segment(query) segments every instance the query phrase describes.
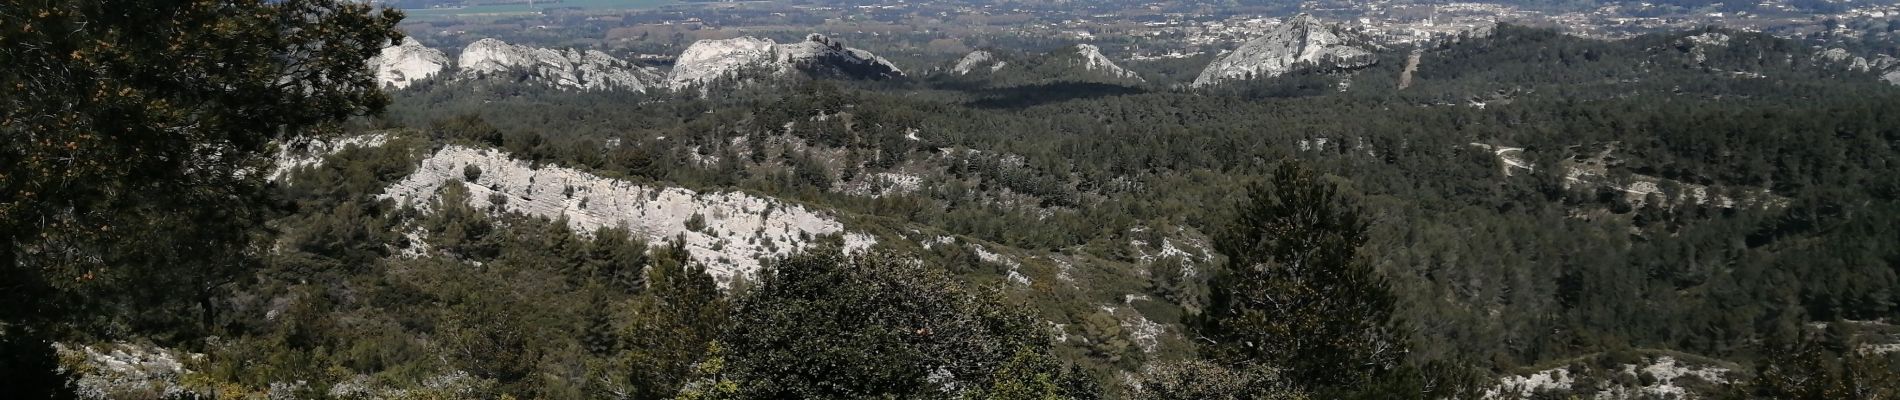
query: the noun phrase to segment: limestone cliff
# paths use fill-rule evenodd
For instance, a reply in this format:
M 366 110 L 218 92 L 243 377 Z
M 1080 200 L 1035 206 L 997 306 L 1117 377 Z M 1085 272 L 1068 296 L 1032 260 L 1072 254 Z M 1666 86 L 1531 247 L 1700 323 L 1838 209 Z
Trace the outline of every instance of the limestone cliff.
M 490 38 L 476 41 L 464 49 L 457 62 L 461 70 L 458 75 L 464 79 L 478 79 L 519 73 L 525 75 L 528 81 L 544 83 L 558 88 L 588 91 L 620 89 L 638 91 L 645 91 L 657 83 L 659 74 L 651 69 L 641 67 L 596 50 L 558 50 L 508 44 L 499 40 Z
M 751 37 L 717 40 L 702 40 L 691 45 L 679 58 L 666 80 L 668 85 L 676 89 L 700 86 L 721 78 L 732 77 L 751 71 L 773 76 L 783 76 L 795 73 L 805 73 L 815 76 L 838 77 L 856 79 L 890 79 L 904 76 L 903 71 L 890 62 L 867 51 L 843 46 L 840 42 L 814 33 L 801 42 L 780 44 L 768 39 Z
M 379 55 L 371 58 L 368 62 L 370 68 L 376 72 L 378 82 L 386 88 L 403 89 L 417 81 L 437 75 L 449 67 L 449 61 L 441 51 L 423 46 L 412 38 L 405 37 L 400 43 L 384 48 Z
M 1377 57 L 1354 34 L 1336 25 L 1328 25 L 1309 15 L 1303 14 L 1291 18 L 1257 38 L 1247 41 L 1234 51 L 1222 56 L 1205 68 L 1191 85 L 1197 87 L 1212 85 L 1227 81 L 1274 77 L 1288 72 L 1302 65 L 1314 65 L 1344 69 L 1362 68 L 1376 63 Z

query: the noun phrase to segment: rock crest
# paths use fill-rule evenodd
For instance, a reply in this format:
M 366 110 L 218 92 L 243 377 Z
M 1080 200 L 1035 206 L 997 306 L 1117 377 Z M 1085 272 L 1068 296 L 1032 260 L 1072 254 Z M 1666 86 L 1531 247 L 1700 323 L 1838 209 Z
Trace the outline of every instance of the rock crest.
M 531 80 L 542 82 L 558 88 L 589 91 L 621 89 L 646 92 L 657 80 L 657 73 L 596 50 L 560 50 L 514 45 L 488 37 L 472 43 L 464 49 L 457 62 L 461 69 L 458 75 L 466 80 L 515 73 L 526 73 Z
M 804 41 L 780 44 L 768 39 L 751 37 L 717 40 L 703 40 L 694 43 L 681 55 L 666 80 L 670 88 L 681 89 L 704 85 L 721 78 L 742 75 L 749 70 L 776 76 L 784 76 L 799 72 L 820 76 L 831 76 L 862 79 L 890 79 L 904 76 L 903 71 L 890 62 L 868 51 L 848 47 L 823 35 L 811 34 Z
M 379 55 L 371 58 L 367 63 L 375 72 L 380 86 L 402 90 L 417 81 L 437 75 L 449 67 L 449 60 L 441 51 L 426 47 L 412 38 L 406 36 L 400 43 L 384 48 Z
M 982 68 L 987 68 L 991 72 L 995 72 L 1007 66 L 1008 62 L 997 59 L 995 55 L 988 51 L 982 50 L 977 50 L 968 54 L 957 62 L 952 68 L 950 72 L 960 75 L 964 75 Z
M 1248 41 L 1232 52 L 1221 57 L 1204 69 L 1191 86 L 1198 87 L 1216 84 L 1226 81 L 1273 77 L 1286 73 L 1303 64 L 1313 64 L 1344 69 L 1361 68 L 1377 63 L 1376 55 L 1366 48 L 1358 47 L 1361 40 L 1353 40 L 1352 34 L 1335 25 L 1326 25 L 1306 13 L 1291 18 L 1262 36 Z

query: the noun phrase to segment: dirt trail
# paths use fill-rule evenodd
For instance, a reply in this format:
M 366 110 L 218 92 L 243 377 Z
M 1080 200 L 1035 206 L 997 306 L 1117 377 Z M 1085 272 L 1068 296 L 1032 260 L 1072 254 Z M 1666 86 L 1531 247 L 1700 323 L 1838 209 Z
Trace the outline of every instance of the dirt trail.
M 1398 86 L 1399 91 L 1405 89 L 1411 86 L 1413 75 L 1417 69 L 1422 56 L 1422 52 L 1414 51 L 1409 55 L 1405 66 L 1402 72 Z

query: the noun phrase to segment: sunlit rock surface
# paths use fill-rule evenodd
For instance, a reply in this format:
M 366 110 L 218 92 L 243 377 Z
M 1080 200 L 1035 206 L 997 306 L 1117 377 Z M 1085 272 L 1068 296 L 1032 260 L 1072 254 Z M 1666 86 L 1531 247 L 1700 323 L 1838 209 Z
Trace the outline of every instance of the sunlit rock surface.
M 388 187 L 382 197 L 426 209 L 444 185 L 467 183 L 469 205 L 553 219 L 564 218 L 571 229 L 588 234 L 602 228 L 621 227 L 654 244 L 682 237 L 693 258 L 705 264 L 709 273 L 725 285 L 735 276 L 750 276 L 759 269 L 759 258 L 784 256 L 809 247 L 818 235 L 844 234 L 846 249 L 853 251 L 869 247 L 877 241 L 870 236 L 847 232 L 843 224 L 829 215 L 794 203 L 740 192 L 703 193 L 681 188 L 646 186 L 552 165 L 535 166 L 498 151 L 451 145 L 444 147 L 422 161 L 414 174 Z M 479 175 L 471 181 L 467 179 L 475 169 Z
M 1192 85 L 1197 87 L 1211 85 L 1227 81 L 1274 77 L 1286 73 L 1303 64 L 1313 64 L 1346 69 L 1365 67 L 1376 63 L 1377 58 L 1370 50 L 1358 46 L 1349 33 L 1337 26 L 1324 24 L 1310 15 L 1302 14 L 1289 19 L 1260 37 L 1248 41 L 1232 52 L 1220 57 L 1203 70 Z
M 779 76 L 800 72 L 821 76 L 829 76 L 859 79 L 887 79 L 904 76 L 902 70 L 888 61 L 868 51 L 846 47 L 842 43 L 814 33 L 801 42 L 780 44 L 768 39 L 751 37 L 717 40 L 703 40 L 694 43 L 681 55 L 666 80 L 671 87 L 680 89 L 707 84 L 720 78 L 741 76 L 748 71 Z
M 620 89 L 638 91 L 645 91 L 657 83 L 659 75 L 656 71 L 638 66 L 596 50 L 558 50 L 508 44 L 496 39 L 489 38 L 479 40 L 467 46 L 458 58 L 459 76 L 468 79 L 505 76 L 512 78 L 517 74 L 525 74 L 527 80 L 541 82 L 558 88 L 591 91 Z
M 416 81 L 432 77 L 449 68 L 449 61 L 442 51 L 426 47 L 412 38 L 406 37 L 399 43 L 383 49 L 379 55 L 371 58 L 368 62 L 372 70 L 376 72 L 378 82 L 385 87 L 397 89 L 407 88 Z

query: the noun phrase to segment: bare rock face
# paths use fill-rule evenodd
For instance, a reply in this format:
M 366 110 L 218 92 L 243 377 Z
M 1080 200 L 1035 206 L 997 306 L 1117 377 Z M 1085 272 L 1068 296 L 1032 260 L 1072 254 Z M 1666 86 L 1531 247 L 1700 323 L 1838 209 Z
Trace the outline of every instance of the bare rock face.
M 688 253 L 724 286 L 736 276 L 751 276 L 760 268 L 760 257 L 781 257 L 809 247 L 814 236 L 844 234 L 846 251 L 862 250 L 877 242 L 873 236 L 847 232 L 843 224 L 829 215 L 797 204 L 740 192 L 703 193 L 681 188 L 645 186 L 552 165 L 535 166 L 498 151 L 450 145 L 424 159 L 414 174 L 386 188 L 382 197 L 426 209 L 443 186 L 459 184 L 469 189 L 468 204 L 474 207 L 554 219 L 564 218 L 573 230 L 589 235 L 601 228 L 623 228 L 655 245 L 683 237 Z M 480 171 L 472 181 L 468 171 Z
M 1144 82 L 1146 81 L 1133 71 L 1126 70 L 1101 53 L 1099 47 L 1089 44 L 1076 45 L 1073 49 L 1080 58 L 1080 64 L 1085 70 L 1102 73 L 1116 78 Z
M 768 64 L 775 58 L 774 51 L 775 43 L 768 39 L 742 37 L 733 39 L 697 41 L 681 54 L 667 79 L 668 84 L 675 88 L 681 88 L 705 83 L 748 67 L 754 67 Z
M 1889 84 L 1900 85 L 1900 59 L 1887 55 L 1878 55 L 1871 59 L 1854 55 L 1845 49 L 1839 48 L 1831 48 L 1817 53 L 1812 57 L 1815 61 L 1842 67 L 1852 71 L 1861 72 L 1872 72 L 1880 76 L 1881 80 Z
M 778 62 L 794 69 L 817 75 L 832 76 L 860 79 L 887 79 L 903 77 L 903 71 L 888 61 L 868 51 L 843 46 L 842 42 L 835 41 L 822 35 L 810 34 L 806 40 L 798 43 L 782 44 L 777 47 Z
M 489 37 L 472 43 L 464 49 L 457 62 L 461 69 L 459 76 L 466 79 L 474 79 L 511 74 L 525 74 L 533 81 L 538 81 L 558 88 L 588 91 L 597 90 L 622 90 L 645 91 L 658 81 L 658 73 L 595 50 L 582 51 L 573 49 L 559 50 L 513 45 Z
M 435 76 L 449 67 L 449 61 L 441 51 L 423 46 L 412 38 L 405 37 L 400 43 L 384 48 L 379 55 L 371 58 L 368 62 L 370 68 L 376 72 L 378 82 L 384 87 L 396 89 L 406 88 L 416 81 Z
M 1009 62 L 997 59 L 995 55 L 988 51 L 982 50 L 977 50 L 970 53 L 961 59 L 951 68 L 951 72 L 960 75 L 966 75 L 971 72 L 983 69 L 987 69 L 991 72 L 995 72 L 1007 66 Z
M 1378 58 L 1368 49 L 1355 43 L 1370 43 L 1362 40 L 1354 40 L 1353 34 L 1335 25 L 1326 25 L 1310 15 L 1302 14 L 1291 18 L 1262 36 L 1248 41 L 1232 52 L 1221 57 L 1204 69 L 1191 86 L 1198 87 L 1216 84 L 1226 81 L 1273 77 L 1286 73 L 1303 64 L 1313 64 L 1345 69 L 1362 68 L 1376 63 Z
M 780 44 L 768 39 L 749 37 L 719 40 L 704 40 L 696 42 L 681 55 L 667 79 L 668 85 L 676 89 L 700 86 L 721 78 L 753 72 L 776 76 L 782 76 L 800 72 L 818 76 L 842 77 L 856 79 L 890 79 L 904 76 L 903 71 L 888 61 L 866 50 L 844 47 L 841 43 L 821 35 L 811 34 L 806 40 L 795 43 Z

